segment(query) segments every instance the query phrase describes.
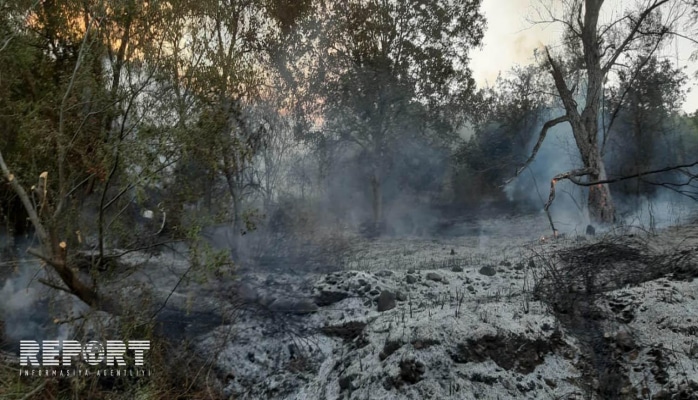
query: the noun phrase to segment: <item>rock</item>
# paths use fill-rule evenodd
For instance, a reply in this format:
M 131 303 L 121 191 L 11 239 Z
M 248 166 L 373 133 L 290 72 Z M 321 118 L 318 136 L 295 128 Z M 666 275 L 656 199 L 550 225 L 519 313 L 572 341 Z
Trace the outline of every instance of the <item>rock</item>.
M 453 248 L 452 248 L 450 252 L 450 255 L 455 255 L 455 252 Z
M 426 279 L 434 281 L 439 282 L 443 280 L 443 277 L 439 274 L 434 272 L 430 272 L 426 274 Z
M 426 369 L 425 365 L 422 362 L 413 360 L 403 360 L 399 362 L 400 372 L 400 378 L 405 382 L 410 384 L 414 384 L 418 382 L 422 379 L 421 376 L 425 373 Z
M 407 300 L 407 296 L 401 291 L 397 291 L 396 293 L 396 297 L 397 301 L 405 301 Z
M 544 382 L 551 388 L 553 388 L 553 389 L 557 387 L 557 385 L 553 380 L 548 378 L 544 378 Z
M 340 392 L 346 391 L 347 390 L 351 391 L 355 389 L 355 387 L 353 383 L 353 381 L 357 376 L 357 374 L 351 374 L 340 378 L 339 381 Z
M 341 338 L 346 342 L 353 341 L 361 336 L 366 326 L 366 323 L 361 321 L 350 321 L 340 325 L 327 326 L 320 328 L 321 332 L 328 336 L 337 337 Z
M 689 351 L 689 354 L 693 357 L 694 357 L 698 358 L 698 343 L 694 343 L 691 347 Z
M 380 312 L 388 311 L 396 307 L 396 294 L 387 290 L 381 292 L 377 302 L 377 310 Z
M 456 266 L 458 265 L 454 266 L 451 269 L 452 272 L 463 272 L 463 268 L 460 266 Z
M 407 275 L 406 278 L 406 282 L 409 284 L 413 284 L 417 282 L 417 278 L 415 276 L 411 275 Z
M 487 265 L 480 268 L 479 273 L 486 276 L 494 276 L 496 273 L 495 267 Z
M 409 268 L 407 271 L 408 274 L 414 274 L 416 272 L 415 268 Z
M 384 389 L 387 391 L 390 391 L 393 387 L 394 385 L 392 379 L 390 379 L 389 377 L 385 379 L 382 384 Z
M 383 361 L 389 357 L 393 354 L 404 345 L 403 344 L 402 342 L 398 340 L 393 340 L 395 341 L 387 341 L 384 346 L 383 350 L 379 353 L 379 361 Z
M 416 339 L 412 341 L 413 348 L 416 350 L 426 349 L 434 345 L 437 345 L 442 343 L 438 340 L 429 338 L 424 338 L 426 339 Z
M 276 301 L 276 299 L 274 296 L 268 295 L 266 296 L 260 296 L 258 299 L 258 303 L 263 306 L 269 307 L 270 305 Z
M 535 389 L 535 383 L 532 381 L 530 381 L 526 384 L 522 383 L 518 383 L 517 382 L 516 387 L 520 392 L 524 393 L 529 392 Z
M 586 230 L 586 235 L 593 236 L 595 235 L 595 229 L 592 225 L 588 224 Z
M 343 300 L 349 296 L 349 294 L 345 292 L 329 291 L 323 290 L 319 294 L 315 296 L 315 304 L 321 307 L 328 306 Z
M 382 270 L 375 273 L 375 275 L 379 277 L 389 277 L 393 275 L 393 272 L 388 270 Z
M 273 311 L 294 314 L 299 314 L 299 315 L 312 313 L 318 311 L 318 306 L 313 302 L 308 299 L 291 299 L 288 298 L 284 299 L 277 299 L 269 305 L 269 309 Z

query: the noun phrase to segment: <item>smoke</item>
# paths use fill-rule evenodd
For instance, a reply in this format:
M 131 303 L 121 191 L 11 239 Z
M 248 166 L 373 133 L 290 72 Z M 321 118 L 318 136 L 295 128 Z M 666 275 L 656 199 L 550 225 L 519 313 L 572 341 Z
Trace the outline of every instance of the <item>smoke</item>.
M 546 138 L 533 161 L 521 175 L 504 187 L 508 200 L 543 212 L 543 206 L 548 201 L 551 180 L 555 175 L 581 167 L 581 161 L 571 128 L 569 124 L 559 124 L 548 130 Z M 556 198 L 550 209 L 551 214 L 557 229 L 564 233 L 582 232 L 590 222 L 586 208 L 586 190 L 566 181 L 559 181 L 556 186 Z M 527 145 L 525 154 L 530 154 L 538 139 L 538 133 L 542 127 L 542 123 L 533 130 L 534 134 Z M 561 114 L 562 110 L 555 110 L 549 113 Z
M 4 281 L 0 290 L 0 318 L 4 332 L 0 332 L 0 346 L 12 349 L 18 348 L 19 340 L 58 340 L 67 339 L 71 333 L 72 329 L 68 324 L 55 324 L 53 320 L 69 313 L 74 313 L 83 308 L 76 299 L 64 293 L 60 293 L 41 284 L 38 279 L 46 279 L 47 274 L 37 260 L 26 257 L 26 251 L 30 244 L 28 240 L 14 237 L 12 245 L 5 249 L 2 262 L 4 271 L 10 272 L 3 274 Z M 0 239 L 6 243 L 12 243 L 5 233 L 0 233 Z
M 0 305 L 0 315 L 4 322 L 5 335 L 9 338 L 16 339 L 31 337 L 40 330 L 40 324 L 29 316 L 34 315 L 41 296 L 36 288 L 27 286 L 29 274 L 25 272 L 14 279 L 7 279 L 4 285 L 0 291 L 0 297 L 4 300 Z
M 676 183 L 686 179 L 677 173 L 671 172 L 652 176 L 645 181 L 634 179 L 611 184 L 612 197 L 617 210 L 617 224 L 624 226 L 633 226 L 646 230 L 658 229 L 686 222 L 695 206 L 695 200 L 661 186 L 662 183 Z M 580 168 L 582 164 L 570 124 L 563 123 L 550 129 L 535 159 L 520 176 L 505 187 L 505 193 L 510 201 L 542 210 L 548 199 L 551 179 L 557 174 Z M 685 129 L 670 129 L 647 139 L 646 143 L 639 143 L 629 127 L 619 123 L 615 127 L 604 156 L 608 178 L 627 176 L 633 173 L 681 164 L 686 157 L 683 142 L 691 133 Z M 566 233 L 582 233 L 589 222 L 587 203 L 588 189 L 578 186 L 567 180 L 556 183 L 556 197 L 550 210 L 557 229 Z M 530 154 L 537 140 L 542 123 L 533 131 L 536 132 L 527 145 L 526 154 Z M 550 115 L 561 115 L 563 110 L 554 110 Z M 651 149 L 651 155 L 642 148 Z
M 383 233 L 393 236 L 419 236 L 427 234 L 433 230 L 439 218 L 438 203 L 442 195 L 449 165 L 449 154 L 447 150 L 429 142 L 423 137 L 411 132 L 395 132 L 394 138 L 383 152 L 379 171 Z M 318 200 L 327 217 L 333 219 L 339 218 L 349 227 L 360 230 L 373 222 L 373 189 L 371 183 L 374 172 L 372 159 L 375 155 L 362 152 L 360 148 L 342 145 L 339 154 L 328 167 L 321 185 L 326 185 Z

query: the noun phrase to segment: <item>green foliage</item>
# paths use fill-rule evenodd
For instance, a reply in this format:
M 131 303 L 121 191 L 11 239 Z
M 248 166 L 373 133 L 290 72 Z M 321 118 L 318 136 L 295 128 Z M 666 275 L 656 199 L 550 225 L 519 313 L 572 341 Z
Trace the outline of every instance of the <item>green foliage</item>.
M 488 105 L 486 113 L 483 113 L 473 135 L 459 147 L 455 155 L 455 171 L 453 177 L 453 184 L 456 194 L 456 199 L 475 206 L 485 196 L 496 199 L 504 197 L 501 188 L 503 182 L 512 177 L 515 170 L 524 162 L 528 155 L 528 144 L 537 132 L 543 119 L 548 113 L 550 99 L 543 95 L 544 79 L 539 67 L 535 66 L 513 68 L 507 75 L 498 77 L 495 86 L 484 93 Z
M 479 11 L 480 1 L 451 2 L 442 0 L 384 1 L 366 1 L 358 0 L 329 4 L 296 36 L 302 70 L 284 64 L 284 76 L 294 84 L 301 81 L 297 103 L 301 116 L 301 125 L 307 132 L 302 136 L 318 149 L 321 159 L 321 170 L 327 171 L 341 158 L 352 157 L 358 173 L 364 175 L 364 187 L 370 187 L 374 223 L 378 225 L 382 212 L 384 183 L 399 186 L 398 177 L 389 172 L 398 165 L 409 166 L 410 150 L 405 151 L 413 144 L 428 145 L 430 151 L 447 147 L 454 139 L 454 134 L 473 110 L 474 84 L 468 65 L 468 51 L 481 43 L 485 24 L 484 17 Z M 310 55 L 316 62 L 304 63 Z
M 609 168 L 611 173 L 618 176 L 628 175 L 676 164 L 681 164 L 691 161 L 691 152 L 687 150 L 687 142 L 691 143 L 690 130 L 679 118 L 680 109 L 685 97 L 684 87 L 687 77 L 683 71 L 674 67 L 670 60 L 660 60 L 656 57 L 639 57 L 633 61 L 635 74 L 631 76 L 620 72 L 618 85 L 609 90 L 606 120 L 612 121 L 608 142 Z M 625 194 L 645 194 L 654 192 L 658 187 L 645 184 L 641 181 L 623 182 L 616 186 L 616 190 Z M 610 110 L 620 110 L 614 115 Z
M 332 118 L 343 118 L 353 125 L 347 129 L 354 138 L 361 140 L 361 135 L 389 136 L 393 126 L 416 114 L 411 123 L 417 122 L 417 126 L 449 115 L 439 123 L 447 121 L 456 126 L 469 108 L 468 103 L 472 98 L 474 86 L 467 60 L 469 49 L 479 45 L 482 39 L 485 22 L 479 11 L 480 1 L 450 2 L 440 0 L 404 2 L 354 1 L 338 3 L 329 9 L 330 15 L 324 23 L 325 30 L 322 44 L 327 50 L 315 77 L 326 82 L 318 93 L 325 101 L 325 112 Z

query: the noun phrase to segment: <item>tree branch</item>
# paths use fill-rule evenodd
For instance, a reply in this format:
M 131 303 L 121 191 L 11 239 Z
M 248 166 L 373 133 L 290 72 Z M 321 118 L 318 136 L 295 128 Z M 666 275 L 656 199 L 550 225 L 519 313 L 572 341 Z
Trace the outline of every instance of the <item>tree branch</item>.
M 557 175 L 551 179 L 549 198 L 544 207 L 544 209 L 548 217 L 554 235 L 557 236 L 557 231 L 554 225 L 549 209 L 553 202 L 556 196 L 555 187 L 558 181 L 566 179 L 571 181 L 578 186 L 589 187 L 599 185 L 614 183 L 627 180 L 665 172 L 676 171 L 698 166 L 698 161 L 695 162 L 662 168 L 654 170 L 642 172 L 617 178 L 585 182 L 578 179 L 583 176 L 587 176 L 597 172 L 591 168 L 584 168 L 571 171 Z M 690 177 L 689 181 L 681 184 L 675 184 L 675 186 L 690 186 L 690 182 L 698 177 L 696 174 L 686 173 Z M 679 193 L 686 195 L 685 193 L 669 186 L 673 184 L 660 183 L 660 185 L 676 191 Z M 656 185 L 657 183 L 648 182 Z M 693 196 L 687 196 L 693 198 Z
M 14 191 L 19 197 L 28 214 L 30 220 L 36 231 L 42 246 L 49 246 L 50 241 L 49 236 L 47 231 L 41 222 L 35 208 L 32 203 L 27 192 L 25 190 L 19 183 L 17 179 L 10 171 L 4 159 L 1 150 L 0 152 L 0 168 L 6 180 L 7 180 Z
M 610 120 L 607 126 L 603 126 L 604 132 L 601 149 L 602 157 L 605 152 L 606 145 L 611 132 L 611 129 L 622 107 L 624 99 L 629 92 L 635 81 L 651 58 L 651 55 L 659 48 L 660 41 L 657 41 L 651 52 L 647 55 L 636 69 L 630 79 L 627 83 L 625 88 L 613 112 L 612 112 Z
M 61 143 L 64 132 L 65 120 L 65 114 L 67 102 L 76 80 L 78 72 L 81 66 L 83 61 L 88 40 L 92 27 L 94 19 L 91 19 L 88 23 L 83 40 L 81 44 L 75 66 L 68 85 L 61 101 L 59 112 L 59 122 L 57 143 L 58 157 L 59 195 L 58 203 L 53 215 L 54 219 L 58 217 L 63 210 L 66 199 L 67 187 L 65 167 L 66 147 Z
M 533 149 L 531 154 L 524 164 L 520 167 L 516 171 L 514 176 L 507 180 L 504 184 L 507 184 L 520 175 L 522 171 L 526 169 L 531 163 L 535 158 L 546 136 L 549 129 L 561 123 L 569 121 L 569 117 L 565 115 L 546 122 L 543 126 L 539 135 L 539 137 Z
M 547 46 L 545 49 L 548 62 L 551 68 L 551 72 L 557 89 L 559 93 L 567 114 L 567 116 L 571 118 L 570 122 L 573 123 L 579 119 L 579 115 L 576 102 L 574 100 L 572 91 L 568 87 L 564 77 L 564 75 L 550 53 L 550 52 Z
M 678 170 L 698 166 L 698 160 L 692 163 L 666 167 L 654 170 L 640 172 L 635 174 L 619 177 L 617 178 L 601 180 L 589 182 L 573 182 L 580 186 L 593 186 L 603 184 L 616 183 L 622 181 L 660 173 Z
M 580 184 L 578 178 L 582 176 L 586 176 L 592 174 L 596 171 L 592 168 L 582 168 L 555 175 L 551 180 L 550 187 L 550 191 L 549 198 L 544 207 L 547 216 L 554 236 L 557 237 L 558 232 L 554 225 L 552 217 L 549 211 L 549 209 L 553 202 L 556 196 L 556 192 L 555 187 L 558 181 L 566 179 L 570 180 L 576 184 Z
M 669 0 L 659 0 L 654 2 L 650 5 L 642 12 L 637 20 L 628 34 L 618 47 L 606 64 L 602 69 L 604 77 L 608 73 L 620 55 L 626 50 L 628 46 L 635 38 L 642 24 L 649 16 L 652 12 L 661 6 L 669 2 Z

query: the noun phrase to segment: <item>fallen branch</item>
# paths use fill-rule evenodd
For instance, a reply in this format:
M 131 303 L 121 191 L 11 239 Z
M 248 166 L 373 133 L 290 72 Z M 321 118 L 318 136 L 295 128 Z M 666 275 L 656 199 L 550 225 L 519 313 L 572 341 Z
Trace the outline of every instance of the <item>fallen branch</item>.
M 39 277 L 38 282 L 43 284 L 44 285 L 56 290 L 62 291 L 71 295 L 73 295 L 73 293 L 69 290 L 68 289 L 50 282 L 47 280 L 40 278 Z
M 107 299 L 101 298 L 95 290 L 82 282 L 74 270 L 65 263 L 66 256 L 61 257 L 57 260 L 47 256 L 35 249 L 29 248 L 27 253 L 40 259 L 52 268 L 59 276 L 69 292 L 91 307 L 96 309 L 114 314 L 120 314 L 120 310 L 116 303 Z M 66 250 L 63 246 L 61 249 Z

